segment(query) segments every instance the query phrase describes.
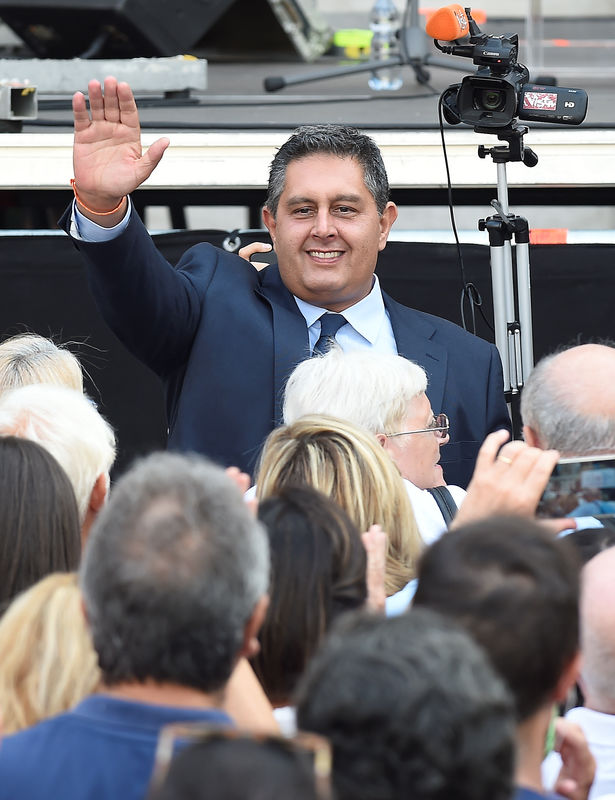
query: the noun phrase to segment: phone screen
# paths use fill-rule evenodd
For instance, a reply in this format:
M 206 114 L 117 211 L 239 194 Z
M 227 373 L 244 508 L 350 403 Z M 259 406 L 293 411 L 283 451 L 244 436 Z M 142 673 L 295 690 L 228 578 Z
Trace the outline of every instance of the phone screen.
M 615 454 L 604 456 L 593 456 L 561 459 L 556 465 L 550 478 L 537 509 L 537 516 L 554 518 L 567 517 L 604 517 L 615 516 Z

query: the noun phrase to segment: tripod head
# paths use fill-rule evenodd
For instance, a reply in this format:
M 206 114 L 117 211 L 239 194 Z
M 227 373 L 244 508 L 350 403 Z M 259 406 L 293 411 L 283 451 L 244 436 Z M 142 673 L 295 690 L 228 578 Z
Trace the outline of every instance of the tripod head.
M 532 149 L 524 146 L 523 137 L 529 131 L 528 127 L 521 125 L 514 120 L 509 126 L 499 129 L 477 126 L 473 130 L 478 133 L 487 133 L 493 135 L 497 135 L 498 139 L 507 142 L 508 146 L 495 146 L 490 148 L 483 145 L 478 145 L 478 156 L 483 159 L 490 155 L 495 164 L 502 164 L 510 162 L 521 162 L 530 168 L 538 164 L 538 157 Z

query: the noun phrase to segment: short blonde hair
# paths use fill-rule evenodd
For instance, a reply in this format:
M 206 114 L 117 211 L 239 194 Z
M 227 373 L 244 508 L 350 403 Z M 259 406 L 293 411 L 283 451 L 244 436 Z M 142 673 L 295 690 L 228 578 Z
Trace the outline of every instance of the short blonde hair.
M 11 337 L 0 344 L 0 392 L 36 383 L 48 383 L 65 386 L 83 393 L 83 376 L 79 361 L 70 351 L 57 345 L 51 340 L 33 333 L 27 333 Z
M 81 604 L 81 597 L 75 573 L 53 573 L 16 597 L 0 621 L 0 705 L 4 734 L 10 734 L 31 726 L 44 719 L 68 710 L 94 691 L 100 681 L 100 672 Z
M 408 495 L 397 467 L 371 434 L 355 425 L 326 415 L 311 415 L 303 417 L 292 424 L 276 428 L 266 440 L 257 474 L 257 497 L 261 499 L 276 494 L 282 487 L 292 485 L 308 485 L 318 489 L 338 503 L 347 513 L 361 531 L 367 531 L 372 524 L 380 524 L 387 534 L 388 548 L 385 571 L 385 588 L 388 596 L 399 591 L 413 578 L 422 543 Z

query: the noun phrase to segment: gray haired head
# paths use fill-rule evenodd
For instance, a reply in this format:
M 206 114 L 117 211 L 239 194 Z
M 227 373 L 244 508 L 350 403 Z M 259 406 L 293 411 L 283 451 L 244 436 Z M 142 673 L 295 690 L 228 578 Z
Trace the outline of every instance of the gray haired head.
M 293 134 L 278 150 L 271 164 L 269 178 L 267 198 L 265 205 L 276 218 L 279 200 L 285 185 L 287 167 L 293 161 L 316 154 L 333 155 L 343 158 L 351 158 L 356 160 L 362 168 L 366 187 L 374 198 L 379 215 L 382 215 L 389 199 L 389 186 L 387 174 L 379 148 L 371 138 L 351 127 L 333 124 L 301 125 Z
M 540 360 L 529 376 L 521 396 L 521 412 L 524 425 L 532 429 L 541 447 L 559 450 L 562 454 L 580 456 L 600 452 L 615 452 L 615 347 L 610 344 L 586 344 L 559 351 Z
M 141 460 L 114 487 L 110 501 L 98 517 L 90 535 L 80 573 L 80 578 L 87 614 L 105 683 L 142 682 L 148 679 L 187 686 L 207 692 L 220 688 L 227 680 L 244 641 L 245 627 L 268 585 L 269 559 L 266 534 L 244 503 L 240 492 L 223 470 L 197 455 L 158 453 Z

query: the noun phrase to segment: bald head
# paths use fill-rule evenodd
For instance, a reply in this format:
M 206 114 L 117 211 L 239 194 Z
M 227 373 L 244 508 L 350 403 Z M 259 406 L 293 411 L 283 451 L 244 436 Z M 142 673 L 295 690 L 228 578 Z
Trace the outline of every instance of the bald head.
M 581 621 L 581 642 L 582 660 L 581 677 L 586 706 L 595 710 L 611 714 L 615 712 L 615 547 L 611 547 L 591 559 L 583 570 L 580 611 Z
M 568 404 L 583 415 L 604 415 L 615 419 L 615 348 L 598 344 L 587 344 L 571 348 L 556 355 L 551 360 L 548 373 L 549 379 L 558 390 L 560 394 L 568 399 Z
M 598 451 L 615 452 L 615 347 L 598 344 L 584 344 L 561 352 L 541 360 L 530 375 L 522 393 L 521 406 L 525 437 L 529 443 L 547 449 L 558 449 L 564 455 L 586 455 Z

